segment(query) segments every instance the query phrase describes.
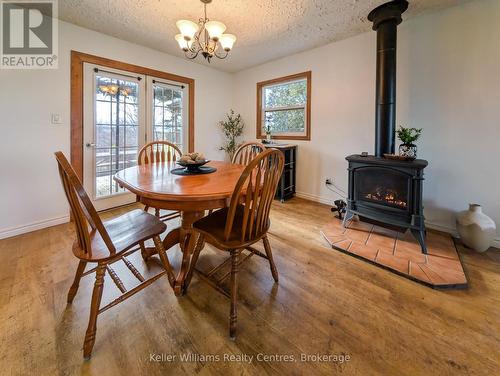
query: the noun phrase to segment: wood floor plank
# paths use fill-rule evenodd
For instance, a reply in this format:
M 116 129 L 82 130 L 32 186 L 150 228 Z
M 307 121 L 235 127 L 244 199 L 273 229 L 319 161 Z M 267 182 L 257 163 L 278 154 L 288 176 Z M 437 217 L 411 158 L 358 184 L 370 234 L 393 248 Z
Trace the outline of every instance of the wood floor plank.
M 293 199 L 283 204 L 278 202 L 273 205 L 270 240 L 281 283 L 274 283 L 266 260 L 253 256 L 241 267 L 238 336 L 234 342 L 228 338 L 229 301 L 195 276 L 186 296 L 175 298 L 166 279 L 161 279 L 143 291 L 99 317 L 96 343 L 91 361 L 83 362 L 81 349 L 88 318 L 93 275 L 84 278 L 73 304 L 66 305 L 66 297 L 77 263 L 70 251 L 74 234 L 70 223 L 0 241 L 0 354 L 1 374 L 11 375 L 48 374 L 71 375 L 165 375 L 260 375 L 264 374 L 291 375 L 341 373 L 347 375 L 430 375 L 492 375 L 500 367 L 500 357 L 495 349 L 500 348 L 500 260 L 498 249 L 479 254 L 457 245 L 469 282 L 469 289 L 460 291 L 436 291 L 329 248 L 319 233 L 325 222 L 331 219 L 330 207 L 300 199 Z M 346 363 L 300 361 L 300 354 L 348 354 L 351 359 Z M 208 269 L 228 255 L 207 247 L 200 255 L 200 267 Z M 156 259 L 144 264 L 138 254 L 132 261 L 146 278 L 160 269 Z M 257 354 L 273 355 L 294 354 L 296 362 L 256 361 Z M 221 361 L 179 361 L 180 354 L 219 355 Z M 137 282 L 131 273 L 117 263 L 115 269 L 128 288 Z M 252 362 L 223 362 L 223 354 L 255 356 Z M 117 293 L 117 288 L 107 279 L 103 300 L 110 301 Z M 176 354 L 176 361 L 150 361 L 150 354 Z M 168 253 L 172 266 L 178 267 L 181 260 L 179 248 L 175 247 Z M 103 214 L 109 218 L 131 208 L 121 208 Z M 448 239 L 436 237 L 438 243 L 448 247 Z M 255 247 L 263 252 L 262 244 Z

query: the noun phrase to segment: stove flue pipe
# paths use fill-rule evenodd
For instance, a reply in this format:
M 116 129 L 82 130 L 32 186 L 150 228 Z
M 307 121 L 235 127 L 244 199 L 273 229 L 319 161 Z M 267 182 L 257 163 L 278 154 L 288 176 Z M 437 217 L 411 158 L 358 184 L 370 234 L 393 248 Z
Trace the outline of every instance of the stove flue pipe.
M 397 27 L 402 21 L 402 14 L 408 9 L 408 2 L 405 0 L 395 0 L 384 4 L 372 10 L 368 16 L 368 20 L 373 22 L 373 30 L 377 31 L 377 56 L 376 79 L 376 117 L 375 148 L 375 156 L 382 157 L 384 153 L 394 154 L 395 150 L 396 91 L 396 71 Z

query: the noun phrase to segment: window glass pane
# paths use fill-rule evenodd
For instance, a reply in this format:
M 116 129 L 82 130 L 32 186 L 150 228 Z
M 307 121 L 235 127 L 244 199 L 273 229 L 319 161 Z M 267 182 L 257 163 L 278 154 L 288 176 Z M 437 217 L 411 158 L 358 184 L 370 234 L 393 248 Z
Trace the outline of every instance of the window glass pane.
M 108 125 L 104 125 L 96 124 L 96 138 L 95 136 L 96 142 L 96 147 L 108 147 L 108 149 L 111 145 L 111 127 Z
M 296 133 L 305 134 L 305 109 L 292 109 L 290 110 L 270 111 L 266 111 L 264 116 L 264 127 L 263 132 L 264 134 L 268 126 L 272 134 L 289 133 Z
M 162 140 L 171 142 L 183 149 L 183 126 L 182 117 L 183 95 L 182 91 L 170 87 L 166 87 L 158 85 L 154 85 L 153 88 L 154 101 L 153 120 L 153 140 Z
M 125 129 L 126 139 L 125 143 L 125 147 L 136 147 L 139 143 L 138 137 L 139 127 L 137 126 L 127 126 Z
M 96 75 L 95 80 L 96 87 L 95 98 L 95 144 L 95 194 L 97 198 L 115 194 L 124 191 L 113 181 L 113 177 L 119 170 L 135 165 L 139 141 L 138 133 L 139 127 L 138 101 L 139 89 L 138 83 L 121 79 Z
M 307 80 L 300 80 L 272 86 L 264 87 L 264 100 L 265 108 L 283 107 L 301 105 L 305 105 L 307 98 Z
M 126 104 L 125 113 L 125 124 L 127 125 L 131 125 L 138 126 L 139 124 L 138 111 L 138 107 L 139 106 L 135 105 Z
M 111 105 L 109 101 L 96 101 L 96 124 L 110 124 L 111 122 Z
M 173 102 L 172 104 L 177 106 L 181 105 L 182 95 L 183 94 L 179 91 L 173 91 Z

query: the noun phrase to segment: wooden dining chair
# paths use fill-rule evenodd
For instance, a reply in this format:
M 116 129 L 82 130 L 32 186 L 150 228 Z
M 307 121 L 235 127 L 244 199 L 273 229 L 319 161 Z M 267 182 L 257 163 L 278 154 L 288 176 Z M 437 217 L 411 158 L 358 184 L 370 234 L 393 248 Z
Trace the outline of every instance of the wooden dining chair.
M 204 280 L 231 299 L 230 318 L 230 336 L 233 340 L 236 335 L 237 311 L 237 299 L 238 287 L 237 274 L 241 263 L 240 256 L 243 249 L 251 252 L 245 259 L 255 254 L 268 260 L 273 278 L 278 283 L 278 273 L 273 260 L 271 248 L 267 236 L 267 232 L 270 226 L 269 214 L 278 182 L 281 176 L 284 164 L 283 153 L 276 149 L 267 149 L 255 157 L 247 166 L 238 181 L 230 201 L 229 207 L 218 210 L 194 223 L 194 232 L 199 234 L 198 244 L 205 242 L 230 253 L 230 259 L 231 266 L 230 279 L 230 295 L 219 285 L 229 274 L 215 282 L 211 277 L 220 269 L 222 264 L 207 273 L 196 270 Z M 185 287 L 187 289 L 199 256 L 202 246 L 197 246 L 193 254 L 193 267 L 189 272 L 186 280 Z M 265 254 L 251 246 L 262 239 L 264 244 Z
M 234 164 L 238 164 L 247 165 L 260 153 L 266 150 L 266 146 L 261 143 L 257 142 L 246 142 L 239 147 L 236 151 L 233 157 L 231 162 Z
M 263 152 L 266 148 L 262 143 L 256 142 L 246 142 L 238 148 L 233 156 L 231 163 L 236 164 L 248 165 L 259 153 Z M 207 212 L 210 214 L 215 210 L 211 209 Z
M 173 288 L 175 277 L 159 235 L 166 230 L 166 225 L 155 216 L 138 209 L 129 212 L 106 222 L 102 222 L 94 207 L 72 167 L 62 152 L 56 152 L 55 154 L 64 191 L 70 206 L 72 216 L 76 229 L 77 238 L 73 245 L 73 253 L 80 261 L 71 287 L 68 293 L 67 302 L 71 304 L 78 290 L 80 280 L 84 276 L 95 272 L 95 281 L 90 308 L 90 316 L 83 347 L 83 354 L 86 359 L 90 358 L 95 341 L 98 315 L 135 294 L 166 274 L 170 284 Z M 138 245 L 152 238 L 164 270 L 153 277 L 146 280 L 127 257 L 140 249 Z M 140 283 L 128 291 L 125 286 L 111 265 L 120 260 Z M 100 308 L 106 272 L 122 294 L 119 297 Z M 87 263 L 98 264 L 93 268 L 85 272 Z
M 166 141 L 158 141 L 160 140 L 148 143 L 141 148 L 138 154 L 138 165 L 141 165 L 153 163 L 177 161 L 181 158 L 182 154 L 181 150 L 173 143 Z M 155 208 L 155 215 L 161 220 L 165 222 L 180 216 L 180 211 L 172 211 L 162 210 L 158 208 Z M 149 212 L 149 206 L 145 206 L 144 210 Z

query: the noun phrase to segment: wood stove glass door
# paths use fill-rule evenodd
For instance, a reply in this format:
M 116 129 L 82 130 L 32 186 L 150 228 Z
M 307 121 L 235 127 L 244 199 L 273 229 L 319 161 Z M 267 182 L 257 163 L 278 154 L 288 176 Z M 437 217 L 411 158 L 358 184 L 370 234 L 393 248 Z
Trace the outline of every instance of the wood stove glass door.
M 376 167 L 364 167 L 359 169 L 355 172 L 354 183 L 354 192 L 356 201 L 364 201 L 375 204 L 407 211 L 410 205 L 410 178 L 408 175 L 393 169 Z

